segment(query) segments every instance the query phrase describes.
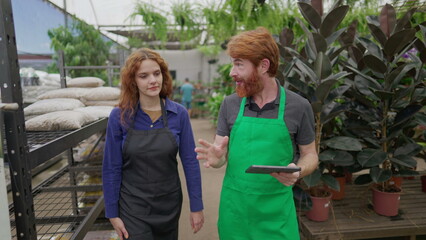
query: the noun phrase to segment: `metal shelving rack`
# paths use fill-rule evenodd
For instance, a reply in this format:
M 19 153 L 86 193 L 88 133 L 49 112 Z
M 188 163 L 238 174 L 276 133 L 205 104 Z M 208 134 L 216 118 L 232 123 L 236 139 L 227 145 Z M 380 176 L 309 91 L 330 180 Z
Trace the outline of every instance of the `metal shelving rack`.
M 34 240 L 39 239 L 58 239 L 62 237 L 69 239 L 82 239 L 93 224 L 103 209 L 103 199 L 102 194 L 95 196 L 91 195 L 93 206 L 87 207 L 78 206 L 82 199 L 87 198 L 87 193 L 101 191 L 101 183 L 85 184 L 84 178 L 88 172 L 100 172 L 101 164 L 93 165 L 93 162 L 74 162 L 72 148 L 84 140 L 95 134 L 101 133 L 97 143 L 101 140 L 106 129 L 107 119 L 101 119 L 74 131 L 44 132 L 26 132 L 21 88 L 12 8 L 10 0 L 1 0 L 0 5 L 0 83 L 2 104 L 13 104 L 18 106 L 13 110 L 6 110 L 2 112 L 4 117 L 5 153 L 10 165 L 13 204 L 9 209 L 12 239 Z M 31 170 L 63 152 L 67 152 L 68 165 L 38 186 L 33 189 L 31 185 L 32 176 Z

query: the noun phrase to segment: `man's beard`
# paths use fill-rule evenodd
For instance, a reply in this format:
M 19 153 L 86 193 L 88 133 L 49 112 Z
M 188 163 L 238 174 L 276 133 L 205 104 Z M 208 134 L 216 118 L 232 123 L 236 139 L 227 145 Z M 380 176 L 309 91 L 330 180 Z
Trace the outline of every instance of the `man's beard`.
M 237 93 L 239 97 L 249 97 L 263 90 L 263 84 L 258 75 L 254 70 L 251 75 L 251 76 L 246 79 L 236 79 L 238 80 L 242 80 L 243 85 L 237 85 L 236 88 L 236 93 Z

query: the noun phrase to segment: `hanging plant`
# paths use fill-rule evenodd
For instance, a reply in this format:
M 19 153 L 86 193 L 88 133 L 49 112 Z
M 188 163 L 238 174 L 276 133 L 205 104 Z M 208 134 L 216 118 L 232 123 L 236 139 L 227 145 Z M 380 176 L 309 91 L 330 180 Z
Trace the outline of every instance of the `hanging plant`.
M 199 17 L 198 12 L 193 9 L 189 3 L 185 2 L 181 4 L 177 3 L 174 3 L 171 8 L 174 19 L 176 23 L 175 28 L 175 32 L 180 42 L 190 41 L 201 34 L 200 23 L 196 21 Z
M 153 5 L 146 3 L 138 3 L 138 4 L 134 12 L 131 16 L 134 20 L 137 16 L 141 16 L 143 21 L 146 25 L 148 29 L 150 32 L 150 37 L 154 37 L 158 40 L 164 43 L 168 40 L 167 31 L 168 33 L 167 24 L 167 18 L 165 17 L 161 14 L 155 11 L 155 9 Z

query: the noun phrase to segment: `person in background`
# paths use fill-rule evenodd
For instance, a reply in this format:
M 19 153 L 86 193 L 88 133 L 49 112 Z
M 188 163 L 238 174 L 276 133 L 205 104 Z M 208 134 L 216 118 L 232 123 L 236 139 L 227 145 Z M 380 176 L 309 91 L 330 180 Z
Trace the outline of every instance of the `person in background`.
M 121 72 L 121 94 L 118 107 L 114 108 L 109 116 L 107 129 L 102 172 L 103 188 L 105 203 L 105 212 L 120 239 L 148 240 L 161 239 L 174 240 L 178 239 L 178 224 L 181 211 L 182 199 L 182 191 L 178 171 L 177 154 L 179 154 L 185 174 L 190 204 L 190 223 L 195 234 L 200 230 L 204 222 L 200 172 L 199 163 L 196 158 L 194 138 L 188 114 L 184 107 L 168 98 L 172 91 L 172 80 L 165 60 L 153 50 L 143 48 L 135 51 L 128 58 Z
M 182 95 L 182 103 L 188 111 L 190 118 L 192 115 L 192 107 L 191 105 L 194 88 L 194 86 L 190 83 L 188 78 L 186 78 L 184 83 L 180 88 L 180 92 Z
M 295 93 L 283 88 L 275 78 L 279 63 L 279 49 L 274 39 L 267 29 L 260 27 L 254 30 L 243 32 L 231 38 L 227 46 L 227 51 L 230 56 L 233 65 L 230 74 L 236 84 L 236 93 L 226 97 L 221 105 L 214 144 L 202 139 L 198 140 L 201 146 L 196 148 L 197 159 L 204 160 L 204 167 L 220 168 L 227 163 L 227 167 L 223 183 L 219 208 L 218 231 L 221 240 L 266 239 L 294 240 L 300 238 L 292 190 L 292 186 L 298 179 L 307 175 L 314 171 L 318 164 L 318 157 L 315 147 L 314 117 L 312 109 L 308 101 Z M 251 165 L 265 165 L 296 166 L 300 167 L 301 171 L 290 173 L 252 174 L 244 172 Z

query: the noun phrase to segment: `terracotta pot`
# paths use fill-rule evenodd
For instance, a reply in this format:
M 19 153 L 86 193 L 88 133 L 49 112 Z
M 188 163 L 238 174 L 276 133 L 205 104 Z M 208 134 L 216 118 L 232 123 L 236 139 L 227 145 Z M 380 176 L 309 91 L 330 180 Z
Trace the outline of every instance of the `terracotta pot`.
M 328 220 L 330 206 L 331 204 L 331 199 L 332 195 L 330 192 L 329 196 L 325 197 L 315 197 L 311 196 L 312 203 L 312 207 L 306 214 L 307 218 L 313 221 L 317 221 L 319 222 Z
M 352 183 L 353 174 L 350 172 L 346 170 L 345 169 L 345 173 L 346 183 Z
M 340 189 L 341 190 L 337 191 L 331 188 L 327 187 L 327 188 L 332 194 L 332 199 L 335 200 L 340 200 L 344 198 L 345 194 L 346 177 L 344 176 L 342 177 L 335 177 L 335 178 L 339 183 Z
M 426 193 L 426 175 L 423 175 L 420 177 L 421 181 L 422 191 Z
M 399 187 L 399 192 L 383 192 L 378 190 L 377 187 L 373 187 L 373 207 L 375 212 L 381 215 L 388 216 L 394 216 L 398 215 L 398 211 L 400 202 L 400 193 L 401 189 Z
M 389 182 L 389 184 L 394 185 L 400 188 L 401 188 L 403 179 L 403 177 L 400 177 L 392 176 Z

